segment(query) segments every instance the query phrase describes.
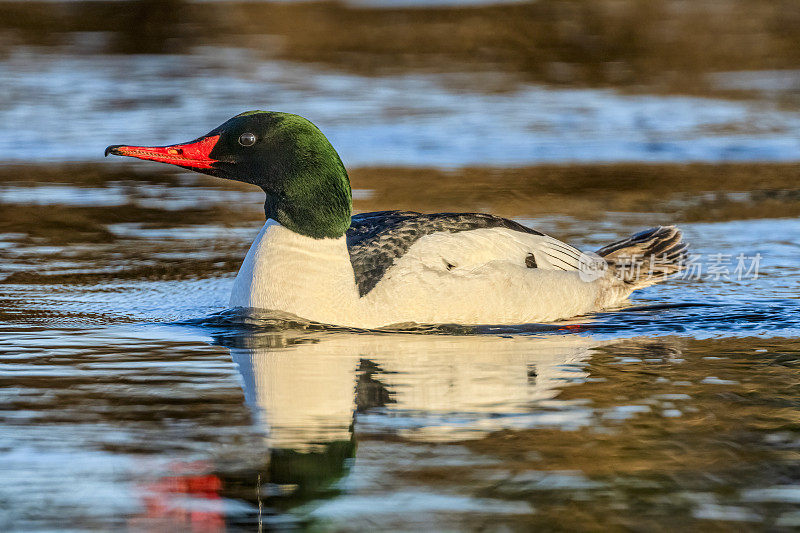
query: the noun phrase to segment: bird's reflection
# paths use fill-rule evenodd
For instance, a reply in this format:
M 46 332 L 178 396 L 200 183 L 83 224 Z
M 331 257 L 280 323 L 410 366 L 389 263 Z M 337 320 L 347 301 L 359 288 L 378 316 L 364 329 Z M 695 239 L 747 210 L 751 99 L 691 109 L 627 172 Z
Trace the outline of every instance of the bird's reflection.
M 400 435 L 418 441 L 437 442 L 475 438 L 495 430 L 541 424 L 570 426 L 580 414 L 536 407 L 548 403 L 567 383 L 583 381 L 587 376 L 583 364 L 599 341 L 573 335 L 536 338 L 478 335 L 456 336 L 432 335 L 281 332 L 272 334 L 252 333 L 216 339 L 218 343 L 228 347 L 241 375 L 245 398 L 265 436 L 270 455 L 260 475 L 262 501 L 257 502 L 274 510 L 286 509 L 306 501 L 336 492 L 336 481 L 342 478 L 356 453 L 356 429 Z
M 237 331 L 215 338 L 215 343 L 227 347 L 240 375 L 245 399 L 263 443 L 247 463 L 229 458 L 197 474 L 220 481 L 208 505 L 237 500 L 248 504 L 253 513 L 235 518 L 224 512 L 224 523 L 251 524 L 285 524 L 286 520 L 304 520 L 303 505 L 340 494 L 349 484 L 340 482 L 358 458 L 357 445 L 360 438 L 373 442 L 383 436 L 409 443 L 453 442 L 479 438 L 495 430 L 542 427 L 569 429 L 596 423 L 591 405 L 559 399 L 558 394 L 566 387 L 587 382 L 590 358 L 600 346 L 617 354 L 672 358 L 678 353 L 671 343 L 630 340 L 605 341 L 572 334 L 551 334 L 536 336 L 384 334 L 374 333 L 286 331 L 275 333 Z M 175 486 L 197 487 L 196 476 L 182 476 L 178 485 L 171 479 L 166 496 L 157 491 L 161 508 L 173 509 Z
M 598 341 L 576 336 L 524 337 L 357 334 L 331 333 L 313 336 L 282 334 L 254 334 L 225 340 L 241 375 L 246 401 L 265 430 L 270 449 L 309 453 L 335 443 L 352 442 L 356 414 L 374 411 L 406 415 L 418 421 L 405 433 L 418 440 L 446 440 L 463 438 L 472 431 L 502 429 L 502 423 L 517 424 L 513 416 L 531 413 L 534 402 L 553 398 L 566 383 L 583 380 L 586 376 L 581 364 Z

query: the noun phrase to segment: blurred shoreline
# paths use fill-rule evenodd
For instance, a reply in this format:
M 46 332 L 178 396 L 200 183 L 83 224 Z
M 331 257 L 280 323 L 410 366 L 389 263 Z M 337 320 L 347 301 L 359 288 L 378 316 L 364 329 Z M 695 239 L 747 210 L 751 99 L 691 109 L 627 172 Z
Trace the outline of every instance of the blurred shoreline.
M 687 0 L 662 0 L 646 2 L 540 0 L 507 4 L 392 7 L 331 2 L 263 2 L 156 0 L 117 1 L 0 2 L 0 58 L 19 46 L 53 47 L 67 54 L 192 54 L 196 46 L 247 48 L 262 59 L 277 59 L 310 64 L 354 74 L 376 76 L 406 73 L 489 72 L 498 74 L 492 83 L 463 81 L 473 88 L 490 92 L 512 90 L 521 83 L 593 88 L 612 88 L 623 92 L 743 98 L 770 98 L 796 109 L 800 90 L 800 4 L 791 1 Z

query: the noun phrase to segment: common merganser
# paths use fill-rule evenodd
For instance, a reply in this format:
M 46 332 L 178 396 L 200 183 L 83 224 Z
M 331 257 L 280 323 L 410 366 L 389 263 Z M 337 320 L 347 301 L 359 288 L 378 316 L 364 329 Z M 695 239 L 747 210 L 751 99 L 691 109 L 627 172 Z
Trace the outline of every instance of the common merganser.
M 237 115 L 193 142 L 164 146 L 110 145 L 104 153 L 167 163 L 206 174 L 260 186 L 266 194 L 265 211 L 267 221 L 252 244 L 234 282 L 230 306 L 279 311 L 320 323 L 363 328 L 373 328 L 404 323 L 517 324 L 565 319 L 622 304 L 634 290 L 656 283 L 681 270 L 687 246 L 676 226 L 656 226 L 587 255 L 569 245 L 509 219 L 481 213 L 447 213 L 425 214 L 407 211 L 385 211 L 352 215 L 351 188 L 347 172 L 336 151 L 318 127 L 299 115 L 278 112 L 250 111 Z

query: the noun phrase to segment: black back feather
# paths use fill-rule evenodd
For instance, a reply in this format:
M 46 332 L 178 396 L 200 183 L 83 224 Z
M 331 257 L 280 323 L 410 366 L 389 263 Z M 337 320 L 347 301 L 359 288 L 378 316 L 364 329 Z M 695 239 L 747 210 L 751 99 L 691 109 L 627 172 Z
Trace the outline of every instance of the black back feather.
M 508 219 L 487 214 L 475 213 L 446 213 L 426 214 L 410 211 L 382 211 L 359 214 L 352 217 L 351 225 L 346 234 L 347 245 L 360 295 L 363 296 L 371 291 L 392 265 L 420 238 L 438 232 L 452 233 L 487 228 L 504 228 L 536 235 L 544 234 Z

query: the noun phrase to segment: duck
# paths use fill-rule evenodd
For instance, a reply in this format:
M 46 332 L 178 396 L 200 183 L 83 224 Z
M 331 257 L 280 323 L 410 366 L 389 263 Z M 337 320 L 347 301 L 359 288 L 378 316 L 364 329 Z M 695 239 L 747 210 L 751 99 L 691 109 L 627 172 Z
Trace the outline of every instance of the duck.
M 256 236 L 234 280 L 229 303 L 231 307 L 273 311 L 328 325 L 367 329 L 409 324 L 509 325 L 548 322 L 576 317 L 623 305 L 633 291 L 661 282 L 683 269 L 687 247 L 680 230 L 672 225 L 652 227 L 590 253 L 510 219 L 485 213 L 386 211 L 353 214 L 351 185 L 345 165 L 328 139 L 312 121 L 292 113 L 255 110 L 238 114 L 194 141 L 164 146 L 110 145 L 104 155 L 124 156 L 169 164 L 220 178 L 247 183 L 261 188 L 265 194 L 265 223 Z

